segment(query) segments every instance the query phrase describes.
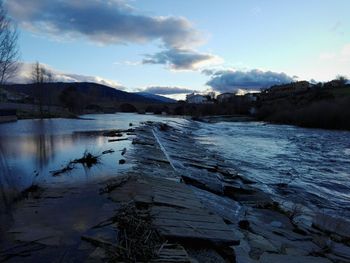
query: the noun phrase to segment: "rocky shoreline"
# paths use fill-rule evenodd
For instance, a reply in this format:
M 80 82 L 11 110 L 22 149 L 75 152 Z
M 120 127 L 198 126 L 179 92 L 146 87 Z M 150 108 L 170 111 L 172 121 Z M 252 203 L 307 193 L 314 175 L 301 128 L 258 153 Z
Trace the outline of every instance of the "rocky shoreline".
M 313 216 L 304 207 L 282 203 L 255 187 L 256 183 L 241 176 L 219 154 L 206 149 L 193 138 L 192 131 L 196 126 L 172 122 L 171 124 L 148 122 L 134 129 L 129 138 L 134 146 L 123 153 L 120 158 L 132 166 L 131 170 L 110 180 L 78 187 L 45 189 L 41 192 L 32 193 L 27 199 L 17 203 L 11 215 L 12 224 L 4 234 L 1 243 L 0 260 L 8 262 L 31 262 L 45 259 L 44 262 L 138 262 L 142 261 L 163 262 L 344 262 L 350 262 L 350 235 L 349 224 L 343 220 L 324 215 Z

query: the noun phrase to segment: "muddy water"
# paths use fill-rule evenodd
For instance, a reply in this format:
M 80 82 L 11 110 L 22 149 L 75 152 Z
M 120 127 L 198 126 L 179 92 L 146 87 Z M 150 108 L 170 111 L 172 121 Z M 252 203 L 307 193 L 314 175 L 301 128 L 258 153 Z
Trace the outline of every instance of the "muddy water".
M 255 122 L 222 122 L 213 124 L 206 124 L 202 123 L 196 133 L 199 141 L 211 149 L 218 151 L 224 157 L 233 163 L 236 169 L 242 174 L 260 182 L 260 187 L 280 198 L 304 204 L 312 209 L 342 216 L 350 217 L 350 131 L 334 131 L 315 129 L 307 129 L 283 125 L 272 125 Z

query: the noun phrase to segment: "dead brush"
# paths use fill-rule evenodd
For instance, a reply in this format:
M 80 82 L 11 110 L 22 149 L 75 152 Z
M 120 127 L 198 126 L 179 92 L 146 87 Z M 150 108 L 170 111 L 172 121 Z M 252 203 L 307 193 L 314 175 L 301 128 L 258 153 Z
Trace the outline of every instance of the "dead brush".
M 151 223 L 151 217 L 147 210 L 138 210 L 133 202 L 122 207 L 115 218 L 116 223 L 119 231 L 118 236 L 118 246 L 113 248 L 109 248 L 107 252 L 110 258 L 109 262 L 148 262 L 157 256 L 157 253 L 163 242 L 157 231 L 153 227 Z

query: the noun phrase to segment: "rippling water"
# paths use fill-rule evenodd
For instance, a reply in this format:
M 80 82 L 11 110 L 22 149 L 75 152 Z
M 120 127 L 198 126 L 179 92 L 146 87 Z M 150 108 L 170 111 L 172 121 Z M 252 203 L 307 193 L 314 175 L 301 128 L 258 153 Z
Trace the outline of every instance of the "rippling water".
M 284 125 L 272 125 L 255 122 L 222 122 L 213 124 L 200 123 L 200 128 L 196 133 L 201 143 L 214 150 L 218 151 L 227 159 L 232 162 L 241 174 L 259 181 L 262 188 L 284 199 L 304 204 L 313 209 L 320 209 L 325 212 L 336 213 L 341 216 L 350 216 L 350 131 L 334 131 L 315 129 L 307 129 Z

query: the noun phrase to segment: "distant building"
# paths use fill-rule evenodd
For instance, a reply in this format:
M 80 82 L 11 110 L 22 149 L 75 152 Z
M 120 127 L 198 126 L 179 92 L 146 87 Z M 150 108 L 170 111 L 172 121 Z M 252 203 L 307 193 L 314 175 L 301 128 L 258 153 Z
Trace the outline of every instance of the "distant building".
M 248 93 L 244 95 L 245 100 L 249 102 L 256 102 L 258 98 L 259 93 Z
M 217 96 L 217 100 L 219 103 L 230 102 L 234 103 L 239 102 L 256 102 L 259 95 L 259 93 L 248 93 L 244 95 L 238 95 L 234 93 L 223 93 Z
M 231 100 L 231 99 L 235 97 L 235 94 L 233 93 L 223 93 L 217 96 L 217 101 L 220 103 L 227 102 Z
M 204 95 L 197 94 L 191 93 L 193 94 L 188 94 L 186 97 L 186 102 L 192 104 L 202 104 L 207 102 L 207 97 L 203 96 Z

